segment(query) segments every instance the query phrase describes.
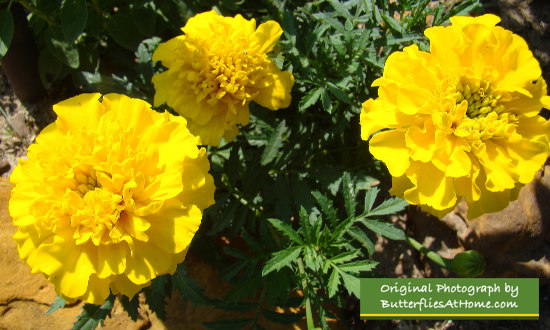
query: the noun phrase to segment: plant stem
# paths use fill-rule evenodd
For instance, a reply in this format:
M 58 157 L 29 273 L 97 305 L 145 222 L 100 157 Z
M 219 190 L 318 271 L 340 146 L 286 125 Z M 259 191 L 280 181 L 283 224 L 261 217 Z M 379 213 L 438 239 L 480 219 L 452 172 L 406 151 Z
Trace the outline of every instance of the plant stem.
M 314 329 L 314 325 L 311 307 L 311 302 L 309 296 L 309 292 L 307 280 L 305 278 L 306 275 L 302 259 L 298 257 L 297 261 L 299 270 L 301 275 L 303 276 L 302 281 L 302 287 L 304 291 L 304 295 L 306 298 L 306 314 L 307 326 L 309 330 Z
M 30 4 L 25 1 L 18 1 L 22 6 L 34 15 L 35 15 L 43 19 L 51 26 L 59 26 L 59 24 L 42 11 Z
M 420 252 L 424 254 L 431 260 L 440 266 L 445 268 L 449 268 L 450 266 L 449 261 L 451 260 L 442 257 L 438 254 L 437 253 L 430 250 L 425 247 L 420 243 L 411 237 L 407 236 L 406 237 L 406 241 L 414 248 Z

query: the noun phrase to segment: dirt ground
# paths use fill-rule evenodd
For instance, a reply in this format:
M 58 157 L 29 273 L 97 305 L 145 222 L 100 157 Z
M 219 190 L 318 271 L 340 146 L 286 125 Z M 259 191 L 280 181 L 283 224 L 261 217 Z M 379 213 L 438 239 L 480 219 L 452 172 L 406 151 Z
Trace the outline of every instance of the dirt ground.
M 61 100 L 71 96 L 71 91 L 62 85 L 55 86 L 42 101 L 33 104 L 21 102 L 10 87 L 5 76 L 0 69 L 0 106 L 2 110 L 0 117 L 0 176 L 7 178 L 20 157 L 24 157 L 26 148 L 32 143 L 40 130 L 56 119 L 51 106 Z M 346 309 L 341 316 L 345 328 L 360 329 L 366 328 L 385 329 L 397 328 L 402 329 L 421 329 L 425 328 L 446 329 L 550 329 L 550 273 L 546 273 L 550 268 L 543 262 L 541 267 L 531 265 L 534 273 L 521 269 L 507 276 L 540 276 L 547 279 L 541 281 L 540 300 L 541 319 L 538 321 L 358 321 L 359 305 L 357 300 L 350 300 Z M 499 15 L 502 19 L 502 26 L 522 36 L 528 43 L 541 65 L 545 80 L 550 83 L 550 0 L 492 0 L 485 1 L 486 11 Z M 408 215 L 401 217 L 394 217 L 393 221 L 425 245 L 447 257 L 451 257 L 465 249 L 464 243 L 460 237 L 460 222 L 442 223 L 419 213 L 412 208 Z M 432 264 L 405 243 L 380 239 L 377 244 L 374 259 L 382 262 L 377 271 L 394 277 L 434 277 L 450 275 Z M 541 241 L 536 249 L 531 249 L 523 255 L 514 256 L 520 264 L 550 259 L 550 234 L 541 234 Z M 178 328 L 177 322 L 182 320 L 182 315 L 174 312 L 175 318 L 164 323 L 152 316 L 140 325 L 134 324 L 132 328 Z M 125 323 L 124 312 L 118 311 L 117 321 L 108 323 L 114 329 L 129 328 L 131 323 Z M 493 276 L 507 274 L 513 266 L 494 262 Z M 172 309 L 182 305 L 181 300 L 171 298 Z M 550 214 L 541 214 L 541 219 L 549 218 Z M 0 320 L 5 313 L 0 311 Z M 42 309 L 48 305 L 44 301 Z M 2 264 L 2 273 L 5 269 Z M 492 249 L 500 249 L 496 246 Z

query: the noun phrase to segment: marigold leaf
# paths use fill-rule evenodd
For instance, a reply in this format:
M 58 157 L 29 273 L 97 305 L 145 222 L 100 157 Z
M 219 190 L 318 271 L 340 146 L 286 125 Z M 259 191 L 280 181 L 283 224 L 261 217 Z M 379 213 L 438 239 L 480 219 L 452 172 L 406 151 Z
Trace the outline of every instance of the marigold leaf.
M 398 33 L 401 34 L 403 33 L 403 28 L 399 22 L 397 20 L 392 17 L 391 17 L 385 13 L 383 13 L 382 16 L 383 19 L 393 31 Z
M 338 270 L 339 271 L 339 275 L 342 277 L 344 286 L 345 287 L 349 294 L 354 294 L 358 299 L 360 295 L 360 281 L 358 277 L 352 275 L 342 271 Z
M 321 95 L 322 104 L 324 109 L 330 114 L 332 114 L 333 108 L 332 100 L 331 99 L 328 93 L 325 89 L 323 89 Z
M 326 195 L 322 194 L 318 191 L 317 191 L 310 192 L 321 208 L 322 213 L 323 213 L 330 222 L 332 225 L 336 225 L 337 219 L 338 221 L 337 212 L 332 202 Z
M 282 268 L 291 264 L 291 262 L 295 260 L 300 254 L 303 248 L 299 246 L 294 246 L 287 249 L 273 253 L 272 256 L 273 256 L 265 265 L 262 271 L 262 276 L 266 275 L 274 270 L 278 270 Z
M 373 269 L 378 263 L 378 262 L 371 260 L 359 260 L 361 261 L 351 262 L 346 264 L 340 265 L 337 267 L 341 270 L 350 273 L 357 273 L 365 271 L 369 271 Z
M 333 232 L 331 236 L 331 241 L 335 241 L 336 240 L 346 233 L 349 229 L 354 223 L 355 222 L 355 218 L 351 216 L 345 220 L 340 223 Z
M 330 258 L 330 261 L 334 264 L 340 264 L 351 260 L 355 258 L 359 255 L 360 251 L 361 250 L 355 250 L 353 251 L 348 251 L 340 254 L 334 257 Z
M 372 209 L 372 207 L 374 203 L 378 193 L 379 193 L 380 189 L 376 187 L 372 187 L 374 188 L 368 190 L 365 195 L 364 206 L 364 210 L 365 214 L 368 214 Z
M 111 317 L 111 313 L 114 304 L 115 296 L 111 294 L 107 299 L 103 305 L 96 305 L 87 303 L 83 306 L 83 310 L 81 314 L 77 316 L 77 320 L 73 325 L 73 330 L 92 330 L 96 328 L 100 323 L 103 324 L 103 322 L 107 316 Z
M 85 0 L 64 0 L 61 6 L 61 25 L 65 39 L 69 43 L 74 43 L 75 41 L 84 30 L 86 26 L 88 13 L 87 12 L 87 6 Z
M 352 180 L 351 179 L 350 175 L 347 171 L 343 176 L 342 184 L 342 188 L 345 206 L 346 211 L 349 217 L 353 217 L 355 214 L 356 202 L 356 198 Z
M 400 229 L 393 226 L 393 224 L 376 220 L 368 219 L 361 219 L 359 221 L 372 231 L 385 237 L 394 240 L 404 240 L 406 237 L 404 232 Z
M 361 230 L 361 229 L 355 227 L 351 227 L 347 232 L 348 234 L 358 241 L 363 245 L 364 245 L 367 250 L 369 255 L 372 255 L 374 252 L 374 244 L 366 234 L 366 233 Z
M 367 213 L 367 217 L 375 216 L 384 215 L 394 214 L 403 210 L 406 206 L 410 205 L 405 201 L 406 200 L 396 197 L 386 200 L 381 204 L 374 209 Z
M 165 309 L 167 292 L 168 292 L 167 287 L 170 277 L 168 275 L 164 275 L 156 278 L 152 280 L 151 285 L 144 290 L 146 299 L 146 302 L 152 311 L 162 320 L 166 320 L 166 313 Z
M 261 157 L 260 161 L 261 165 L 266 165 L 270 163 L 276 156 L 283 144 L 283 136 L 287 129 L 286 125 L 285 120 L 282 120 L 275 129 L 268 142 Z
M 0 58 L 4 56 L 7 52 L 12 40 L 14 31 L 14 22 L 13 17 L 9 9 L 2 9 L 0 12 Z
M 280 232 L 286 237 L 296 243 L 300 244 L 304 244 L 303 240 L 302 239 L 298 233 L 289 225 L 278 219 L 274 219 L 272 218 L 267 220 Z
M 66 302 L 64 299 L 58 296 L 57 297 L 55 301 L 54 301 L 46 313 L 46 315 L 48 315 L 52 313 L 58 309 L 64 307 Z
M 186 268 L 182 264 L 178 264 L 176 272 L 172 276 L 172 282 L 180 294 L 183 299 L 189 299 L 195 305 L 202 304 L 206 304 L 210 302 L 209 298 L 204 295 L 203 290 L 199 287 L 194 279 L 188 277 Z
M 306 110 L 306 109 L 310 107 L 317 102 L 323 90 L 323 88 L 321 87 L 317 87 L 305 94 L 300 101 L 299 106 L 300 111 Z
M 342 90 L 337 86 L 330 82 L 328 83 L 327 84 L 328 88 L 332 94 L 332 95 L 336 96 L 336 98 L 343 102 L 347 104 L 351 104 L 351 101 L 347 93 Z
M 130 318 L 134 321 L 136 321 L 138 317 L 139 302 L 139 298 L 137 293 L 131 300 L 126 296 L 122 296 L 121 301 L 121 303 L 124 309 L 127 313 Z
M 328 292 L 329 298 L 333 297 L 337 291 L 339 283 L 340 283 L 340 276 L 338 271 L 334 269 L 333 269 L 330 278 L 329 276 L 328 287 Z
M 330 3 L 337 13 L 349 20 L 353 20 L 354 18 L 350 13 L 346 7 L 339 1 L 335 0 L 329 0 Z

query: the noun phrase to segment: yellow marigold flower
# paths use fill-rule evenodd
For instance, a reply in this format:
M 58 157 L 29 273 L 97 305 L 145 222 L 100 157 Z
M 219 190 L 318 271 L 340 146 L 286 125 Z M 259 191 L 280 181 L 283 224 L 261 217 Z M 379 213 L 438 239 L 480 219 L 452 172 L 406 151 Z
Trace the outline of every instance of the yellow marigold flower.
M 158 275 L 174 272 L 177 265 L 183 261 L 192 239 L 200 224 L 203 210 L 213 203 L 214 186 L 204 148 L 198 149 L 199 139 L 190 134 L 183 118 L 153 111 L 147 102 L 116 94 L 105 95 L 100 103 L 101 94 L 83 94 L 53 105 L 58 119 L 42 131 L 28 150 L 28 160 L 20 160 L 10 179 L 14 186 L 9 204 L 9 211 L 18 229 L 14 236 L 21 258 L 27 261 L 34 273 L 41 272 L 55 285 L 57 294 L 67 300 L 80 299 L 96 304 L 103 303 L 110 293 L 121 293 L 131 297 Z
M 249 111 L 248 104 L 252 101 L 272 110 L 288 107 L 291 100 L 290 92 L 294 82 L 294 76 L 288 71 L 281 71 L 266 55 L 280 38 L 282 30 L 277 22 L 269 21 L 259 25 L 257 29 L 255 19 L 246 20 L 240 14 L 233 18 L 220 16 L 214 11 L 198 14 L 190 19 L 182 30 L 184 34 L 159 45 L 153 55 L 153 60 L 161 62 L 169 70 L 153 76 L 156 93 L 154 99 L 155 106 L 166 103 L 188 120 L 189 131 L 199 136 L 204 144 L 218 146 L 223 135 L 226 141 L 232 140 L 238 132 L 237 124 L 244 125 L 249 124 Z
M 373 82 L 373 86 L 378 86 L 379 98 L 365 101 L 361 114 L 361 136 L 366 141 L 375 131 L 383 130 L 370 139 L 370 150 L 373 156 L 384 162 L 393 178 L 391 193 L 404 198 L 410 203 L 419 205 L 439 217 L 452 210 L 460 199 L 464 198 L 468 204 L 468 217 L 473 218 L 485 213 L 501 210 L 512 200 L 516 198 L 520 187 L 531 180 L 548 156 L 550 125 L 538 114 L 543 107 L 550 108 L 550 99 L 547 95 L 547 86 L 541 75 L 540 66 L 522 38 L 496 25 L 501 19 L 491 14 L 478 17 L 452 17 L 452 26 L 428 28 L 425 32 L 430 41 L 430 52 L 423 52 L 413 45 L 389 56 L 382 77 Z

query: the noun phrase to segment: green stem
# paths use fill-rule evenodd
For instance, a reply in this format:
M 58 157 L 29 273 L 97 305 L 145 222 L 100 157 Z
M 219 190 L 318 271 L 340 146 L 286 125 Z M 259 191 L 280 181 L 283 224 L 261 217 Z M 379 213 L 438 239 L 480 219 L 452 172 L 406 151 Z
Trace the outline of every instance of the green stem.
M 314 325 L 312 313 L 311 302 L 309 296 L 309 292 L 308 285 L 307 281 L 305 277 L 306 275 L 302 260 L 303 259 L 299 258 L 297 260 L 298 266 L 300 273 L 302 276 L 302 287 L 304 291 L 304 295 L 306 298 L 306 314 L 307 326 L 309 330 L 314 329 Z
M 414 248 L 420 252 L 424 254 L 431 260 L 440 266 L 445 268 L 449 268 L 450 266 L 450 260 L 442 257 L 438 254 L 437 253 L 430 250 L 425 247 L 420 243 L 411 237 L 407 236 L 406 237 L 406 241 Z
M 41 18 L 45 20 L 49 25 L 54 26 L 59 26 L 59 23 L 58 23 L 52 19 L 46 14 L 42 11 L 35 7 L 25 1 L 19 1 L 19 2 L 23 7 L 34 15 L 36 15 Z

